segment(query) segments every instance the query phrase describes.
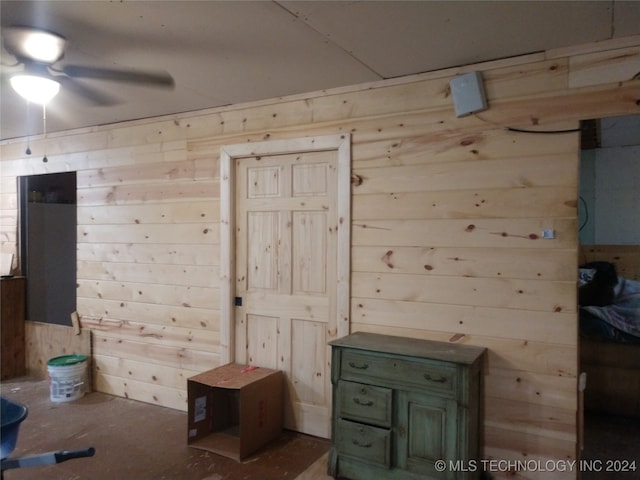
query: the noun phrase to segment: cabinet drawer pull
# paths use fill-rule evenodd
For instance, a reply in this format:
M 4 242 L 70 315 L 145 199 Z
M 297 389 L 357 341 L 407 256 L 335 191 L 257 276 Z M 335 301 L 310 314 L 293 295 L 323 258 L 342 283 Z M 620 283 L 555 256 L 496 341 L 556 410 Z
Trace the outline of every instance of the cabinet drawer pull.
M 434 382 L 437 383 L 445 383 L 447 380 L 447 378 L 442 376 L 436 378 L 431 376 L 429 373 L 425 373 L 424 376 L 424 378 L 428 381 Z
M 352 361 L 350 361 L 349 364 L 349 366 L 355 369 L 364 370 L 368 369 L 368 366 L 370 365 L 366 364 L 367 363 L 359 365 Z
M 362 401 L 360 398 L 356 397 L 354 397 L 353 400 L 353 402 L 361 406 L 372 406 L 374 402 L 370 400 L 366 401 Z
M 352 441 L 353 445 L 364 448 L 370 448 L 372 445 L 372 443 L 360 443 L 357 439 L 353 439 Z

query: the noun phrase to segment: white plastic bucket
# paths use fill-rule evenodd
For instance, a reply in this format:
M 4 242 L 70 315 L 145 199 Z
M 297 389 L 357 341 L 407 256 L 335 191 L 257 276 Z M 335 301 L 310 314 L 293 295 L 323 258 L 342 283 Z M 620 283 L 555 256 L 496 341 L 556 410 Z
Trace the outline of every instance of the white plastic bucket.
M 66 402 L 75 400 L 84 396 L 85 392 L 85 385 L 87 381 L 87 356 L 83 355 L 67 355 L 50 359 L 47 364 L 48 371 L 50 382 L 50 399 L 54 402 Z

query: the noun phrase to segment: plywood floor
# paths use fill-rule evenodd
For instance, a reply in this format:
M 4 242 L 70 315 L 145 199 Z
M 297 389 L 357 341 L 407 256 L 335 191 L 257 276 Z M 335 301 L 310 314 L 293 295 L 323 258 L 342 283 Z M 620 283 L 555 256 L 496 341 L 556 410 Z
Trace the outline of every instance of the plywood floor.
M 330 480 L 326 473 L 326 458 L 330 444 L 328 440 L 286 431 L 267 447 L 240 463 L 230 459 L 186 446 L 186 413 L 98 393 L 92 393 L 79 400 L 69 403 L 55 403 L 50 401 L 47 381 L 36 381 L 24 378 L 0 384 L 1 394 L 29 406 L 29 415 L 21 425 L 18 444 L 11 457 L 68 449 L 96 448 L 96 455 L 90 458 L 73 460 L 51 466 L 27 468 L 5 471 L 4 480 L 28 479 L 33 480 L 112 480 L 116 478 L 138 480 Z M 585 449 L 581 458 L 602 460 L 621 459 L 634 460 L 640 466 L 640 420 L 627 418 L 588 414 L 586 420 Z M 584 473 L 582 478 L 597 480 L 624 478 L 630 480 L 640 479 L 640 468 L 634 472 L 620 473 Z
M 67 403 L 55 403 L 50 400 L 48 382 L 22 378 L 0 384 L 2 395 L 29 406 L 28 417 L 21 424 L 17 445 L 11 457 L 93 447 L 97 450 L 95 456 L 42 467 L 23 468 L 5 471 L 4 480 L 34 479 L 63 480 L 112 480 L 116 478 L 136 480 L 291 480 L 295 479 L 316 480 L 331 478 L 326 476 L 326 455 L 330 444 L 328 440 L 286 431 L 266 447 L 242 462 L 186 446 L 186 413 L 98 393 L 92 393 L 76 401 Z

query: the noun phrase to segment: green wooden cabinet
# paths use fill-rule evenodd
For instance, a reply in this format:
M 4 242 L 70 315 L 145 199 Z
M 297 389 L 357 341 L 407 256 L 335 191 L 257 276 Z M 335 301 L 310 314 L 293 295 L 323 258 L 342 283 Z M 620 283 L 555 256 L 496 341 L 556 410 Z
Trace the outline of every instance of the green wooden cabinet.
M 333 388 L 332 443 L 328 464 L 328 474 L 337 478 L 376 480 L 397 479 L 471 479 L 479 477 L 480 471 L 473 466 L 479 466 L 481 397 L 481 371 L 484 348 L 423 340 L 358 332 L 331 342 L 332 352 L 332 384 Z

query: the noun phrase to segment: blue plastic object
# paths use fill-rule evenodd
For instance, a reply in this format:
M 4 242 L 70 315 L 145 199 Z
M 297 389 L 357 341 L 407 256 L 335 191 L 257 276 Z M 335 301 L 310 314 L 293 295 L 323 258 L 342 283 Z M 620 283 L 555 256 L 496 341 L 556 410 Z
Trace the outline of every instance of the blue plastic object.
M 1 403 L 1 407 L 0 416 L 1 420 L 0 443 L 0 458 L 5 459 L 12 453 L 16 445 L 20 424 L 27 416 L 28 411 L 26 406 L 10 401 L 4 397 L 0 397 Z

